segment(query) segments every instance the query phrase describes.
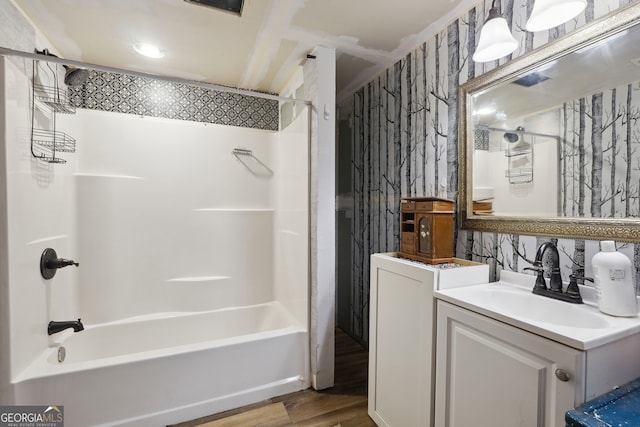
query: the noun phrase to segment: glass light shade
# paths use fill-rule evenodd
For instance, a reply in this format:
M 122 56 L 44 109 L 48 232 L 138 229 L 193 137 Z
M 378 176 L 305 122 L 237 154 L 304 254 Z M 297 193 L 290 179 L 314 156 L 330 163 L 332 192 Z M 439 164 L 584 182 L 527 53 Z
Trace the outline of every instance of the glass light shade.
M 512 35 L 506 21 L 501 15 L 487 20 L 482 28 L 476 50 L 473 56 L 474 62 L 486 62 L 496 60 L 513 52 L 517 48 L 518 43 Z
M 585 9 L 587 3 L 586 0 L 536 0 L 531 14 L 525 26 L 527 31 L 541 31 L 556 27 L 568 21 L 576 16 Z

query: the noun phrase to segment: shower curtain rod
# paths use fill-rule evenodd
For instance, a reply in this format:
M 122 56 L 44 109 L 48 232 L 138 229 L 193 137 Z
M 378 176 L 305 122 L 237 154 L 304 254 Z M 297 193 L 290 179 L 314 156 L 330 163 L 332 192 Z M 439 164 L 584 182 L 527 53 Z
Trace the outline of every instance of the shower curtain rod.
M 123 69 L 115 67 L 94 64 L 60 58 L 52 56 L 46 56 L 42 54 L 31 53 L 7 48 L 0 46 L 0 55 L 7 56 L 16 56 L 35 60 L 51 62 L 64 65 L 90 69 L 97 71 L 116 73 L 164 81 L 173 83 L 184 84 L 219 91 L 279 101 L 289 102 L 290 101 L 303 103 L 308 106 L 312 105 L 311 101 L 251 91 L 243 89 L 228 87 L 216 84 L 184 79 L 175 77 L 165 76 Z
M 533 136 L 547 137 L 549 138 L 560 139 L 560 135 L 555 135 L 532 132 L 524 130 L 520 130 L 514 129 L 516 130 L 497 128 L 481 125 L 476 126 L 481 129 L 485 129 L 491 131 L 514 133 L 526 134 Z

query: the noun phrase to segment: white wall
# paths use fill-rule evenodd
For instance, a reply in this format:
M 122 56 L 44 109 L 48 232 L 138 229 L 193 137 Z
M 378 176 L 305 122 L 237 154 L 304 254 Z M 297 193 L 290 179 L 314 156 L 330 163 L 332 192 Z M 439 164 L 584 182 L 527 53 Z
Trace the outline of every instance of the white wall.
M 86 110 L 82 110 L 67 120 L 76 124 L 82 140 L 77 146 L 78 167 L 75 176 L 78 195 L 78 250 L 86 260 L 80 274 L 80 302 L 82 311 L 88 322 L 102 322 L 159 311 L 201 310 L 266 302 L 273 299 L 273 264 L 274 178 L 251 157 L 243 157 L 255 174 L 231 154 L 234 148 L 251 149 L 258 160 L 272 168 L 275 135 L 269 132 L 223 126 Z
M 6 169 L 6 153 L 4 149 L 7 133 L 5 106 L 0 103 L 0 148 L 0 194 L 0 325 L 10 325 L 10 302 L 8 269 L 9 265 L 7 194 Z M 12 390 L 9 385 L 11 376 L 10 367 L 11 356 L 10 347 L 10 327 L 2 327 L 0 331 L 0 374 L 0 402 L 7 403 L 13 402 Z M 5 83 L 4 58 L 0 58 L 0 99 L 5 100 Z
M 316 58 L 306 62 L 303 69 L 305 98 L 313 103 L 311 126 L 311 189 L 310 193 L 311 203 L 311 330 L 310 334 L 312 379 L 313 387 L 320 390 L 334 385 L 334 346 L 336 269 L 335 264 L 335 128 L 335 49 L 319 46 L 315 51 Z
M 289 312 L 295 315 L 302 327 L 308 328 L 308 313 L 309 287 L 299 286 L 301 279 L 307 284 L 309 277 L 309 182 L 308 175 L 309 141 L 308 116 L 306 111 L 295 119 L 293 123 L 281 131 L 277 139 L 274 152 L 275 208 L 274 236 L 275 240 L 274 255 L 274 284 L 275 298 L 286 306 Z
M 313 106 L 306 106 L 300 102 L 282 102 L 280 106 L 281 116 L 281 126 L 286 126 L 292 120 L 300 120 L 301 116 L 308 116 L 310 120 L 310 160 L 311 174 L 309 203 L 310 207 L 310 255 L 310 335 L 312 386 L 316 389 L 324 389 L 334 385 L 334 336 L 336 305 L 336 239 L 335 216 L 336 208 L 335 185 L 336 134 L 335 109 L 335 49 L 318 46 L 313 53 L 314 58 L 308 58 L 292 77 L 281 96 L 308 100 Z

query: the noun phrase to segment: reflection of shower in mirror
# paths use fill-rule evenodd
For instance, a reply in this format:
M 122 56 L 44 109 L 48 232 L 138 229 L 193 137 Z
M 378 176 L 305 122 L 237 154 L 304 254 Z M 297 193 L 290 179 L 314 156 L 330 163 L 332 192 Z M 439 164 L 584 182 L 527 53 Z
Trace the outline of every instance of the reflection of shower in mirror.
M 533 213 L 546 216 L 557 215 L 558 207 L 557 198 L 559 182 L 559 162 L 558 158 L 559 136 L 526 129 L 532 129 L 550 131 L 557 126 L 551 123 L 557 124 L 557 117 L 553 114 L 548 112 L 544 120 L 533 120 L 529 118 L 517 126 L 500 128 L 496 127 L 476 126 L 475 130 L 484 142 L 476 144 L 473 153 L 473 201 L 481 199 L 475 193 L 479 187 L 493 188 L 492 210 L 502 215 L 528 215 Z
M 503 137 L 506 142 L 513 143 L 517 143 L 520 138 L 518 132 L 524 131 L 524 127 L 520 126 L 518 126 L 515 132 L 511 131 L 508 131 L 504 133 Z

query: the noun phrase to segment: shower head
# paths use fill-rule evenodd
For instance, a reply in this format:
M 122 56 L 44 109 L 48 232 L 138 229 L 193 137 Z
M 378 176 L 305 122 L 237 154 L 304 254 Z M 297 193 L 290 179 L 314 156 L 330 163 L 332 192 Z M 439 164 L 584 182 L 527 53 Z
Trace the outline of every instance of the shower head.
M 519 137 L 517 133 L 510 132 L 506 132 L 504 135 L 505 142 L 506 141 L 510 143 L 514 143 L 518 141 Z
M 66 71 L 64 78 L 64 83 L 68 86 L 81 86 L 87 82 L 89 75 L 89 71 L 86 69 L 63 65 Z
M 517 132 L 521 132 L 524 131 L 524 127 L 520 126 L 516 127 L 516 132 L 505 132 L 503 136 L 504 140 L 507 142 L 512 143 L 516 143 L 520 138 Z
M 89 71 L 83 68 L 65 65 L 63 64 L 65 70 L 64 83 L 68 86 L 82 86 L 88 79 L 89 75 Z M 35 50 L 36 53 L 54 57 L 59 58 L 57 55 L 51 53 L 46 48 L 41 51 Z

